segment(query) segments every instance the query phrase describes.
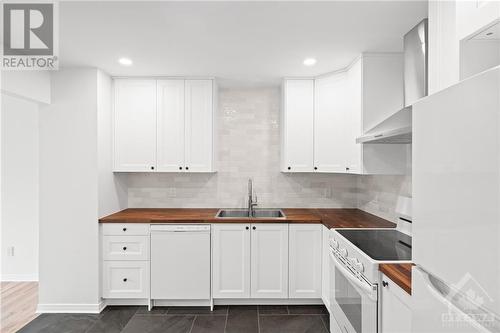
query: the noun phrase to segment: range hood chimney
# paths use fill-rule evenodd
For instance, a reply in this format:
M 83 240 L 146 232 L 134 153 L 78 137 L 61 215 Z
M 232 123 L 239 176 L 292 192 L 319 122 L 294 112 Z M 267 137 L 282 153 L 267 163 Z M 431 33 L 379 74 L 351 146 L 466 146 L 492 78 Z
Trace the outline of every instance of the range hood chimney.
M 408 32 L 404 37 L 404 108 L 395 112 L 389 117 L 368 131 L 362 136 L 356 139 L 356 142 L 366 144 L 375 143 L 400 144 L 411 143 L 412 139 L 412 126 L 411 119 L 412 105 L 417 101 L 427 95 L 428 42 L 428 20 L 424 19 Z

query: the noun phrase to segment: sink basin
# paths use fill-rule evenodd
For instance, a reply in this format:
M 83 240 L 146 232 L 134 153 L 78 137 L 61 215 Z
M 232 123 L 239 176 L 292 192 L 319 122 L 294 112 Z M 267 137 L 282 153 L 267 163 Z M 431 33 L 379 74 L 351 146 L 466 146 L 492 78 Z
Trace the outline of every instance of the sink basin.
M 220 209 L 216 215 L 217 218 L 275 218 L 282 218 L 286 217 L 281 209 L 254 209 L 254 216 L 249 217 L 248 210 L 244 209 Z

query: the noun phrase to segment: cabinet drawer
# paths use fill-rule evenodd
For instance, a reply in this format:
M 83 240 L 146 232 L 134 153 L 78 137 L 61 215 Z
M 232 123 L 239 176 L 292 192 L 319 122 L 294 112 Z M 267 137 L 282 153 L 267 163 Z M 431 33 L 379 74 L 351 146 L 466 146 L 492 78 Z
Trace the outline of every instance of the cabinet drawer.
M 150 228 L 149 224 L 143 224 L 139 223 L 135 224 L 127 223 L 110 223 L 106 224 L 102 224 L 102 229 L 103 235 L 149 235 L 149 228 Z
M 103 260 L 149 260 L 149 236 L 103 236 Z
M 149 262 L 145 261 L 105 261 L 103 264 L 103 298 L 148 298 L 149 292 Z

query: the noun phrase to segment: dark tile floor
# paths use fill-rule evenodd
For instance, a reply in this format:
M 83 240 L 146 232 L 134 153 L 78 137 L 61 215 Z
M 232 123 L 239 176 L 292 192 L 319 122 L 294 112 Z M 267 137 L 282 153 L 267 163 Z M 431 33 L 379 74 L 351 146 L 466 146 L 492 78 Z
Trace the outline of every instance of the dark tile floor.
M 149 312 L 146 307 L 119 306 L 107 307 L 102 313 L 94 315 L 84 314 L 42 314 L 19 331 L 23 333 L 122 333 L 255 333 L 327 333 L 329 326 L 328 312 L 324 306 L 317 305 L 303 306 L 216 306 L 212 313 L 207 307 L 158 307 Z

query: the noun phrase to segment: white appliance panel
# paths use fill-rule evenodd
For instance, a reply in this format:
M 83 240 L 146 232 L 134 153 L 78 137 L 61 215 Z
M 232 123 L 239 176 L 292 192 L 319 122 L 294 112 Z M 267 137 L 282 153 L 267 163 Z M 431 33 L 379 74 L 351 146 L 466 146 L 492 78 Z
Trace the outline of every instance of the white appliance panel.
M 413 258 L 416 263 L 448 284 L 463 289 L 470 289 L 474 292 L 486 294 L 483 306 L 498 314 L 500 310 L 500 154 L 500 67 L 497 67 L 419 101 L 413 108 Z
M 180 226 L 177 231 L 175 226 L 166 226 L 161 230 L 154 230 L 152 227 L 151 238 L 151 299 L 183 300 L 192 299 L 197 300 L 206 299 L 210 299 L 210 230 L 200 230 L 196 225 L 191 232 L 187 226 Z M 161 229 L 161 226 L 155 227 Z

